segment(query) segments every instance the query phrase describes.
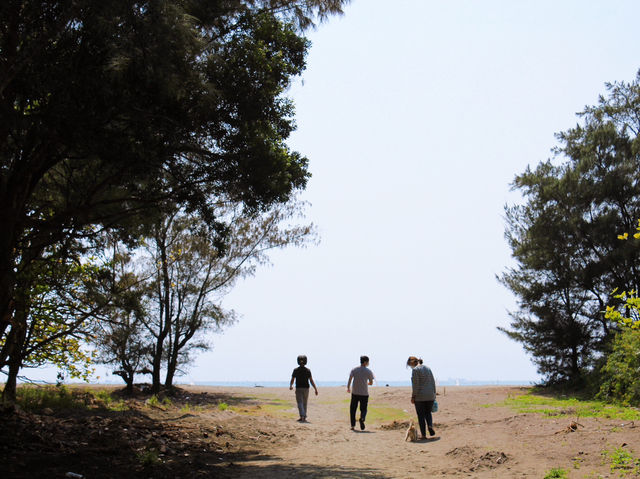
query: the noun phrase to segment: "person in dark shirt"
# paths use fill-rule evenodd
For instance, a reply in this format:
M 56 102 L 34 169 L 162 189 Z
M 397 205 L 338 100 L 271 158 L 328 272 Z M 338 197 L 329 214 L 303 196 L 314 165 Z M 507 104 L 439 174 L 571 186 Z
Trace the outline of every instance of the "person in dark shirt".
M 314 387 L 316 397 L 318 394 L 318 390 L 313 380 L 311 372 L 306 366 L 307 362 L 307 357 L 304 355 L 299 355 L 297 358 L 298 367 L 293 370 L 290 385 L 290 389 L 291 391 L 295 380 L 296 392 L 295 390 L 297 404 L 300 417 L 298 421 L 301 422 L 306 422 L 307 414 L 307 403 L 309 394 L 310 384 Z

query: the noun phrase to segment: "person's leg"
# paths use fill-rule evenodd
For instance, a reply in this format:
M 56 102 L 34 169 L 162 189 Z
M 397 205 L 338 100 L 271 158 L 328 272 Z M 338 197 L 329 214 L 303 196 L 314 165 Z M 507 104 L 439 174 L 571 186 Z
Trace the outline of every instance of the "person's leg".
M 355 427 L 356 419 L 356 411 L 358 404 L 358 398 L 357 396 L 352 394 L 351 396 L 350 409 L 350 419 L 351 427 L 353 428 Z
M 426 409 L 425 411 L 426 405 L 426 401 L 415 401 L 415 408 L 418 418 L 418 422 L 422 437 L 426 437 Z
M 360 399 L 360 425 L 361 429 L 364 429 L 364 425 L 367 413 L 368 407 L 368 402 L 369 396 L 361 396 Z
M 434 402 L 435 401 L 426 401 L 426 421 L 430 435 L 432 436 L 435 435 L 435 430 L 433 429 L 432 410 Z
M 303 400 L 303 389 L 301 388 L 296 388 L 295 392 L 297 405 L 299 412 L 300 419 L 298 420 L 302 420 L 305 417 L 306 413 L 305 406 Z
M 302 398 L 304 415 L 303 413 L 303 420 L 306 420 L 307 414 L 307 408 L 309 393 L 309 388 L 305 388 L 301 391 L 303 391 Z

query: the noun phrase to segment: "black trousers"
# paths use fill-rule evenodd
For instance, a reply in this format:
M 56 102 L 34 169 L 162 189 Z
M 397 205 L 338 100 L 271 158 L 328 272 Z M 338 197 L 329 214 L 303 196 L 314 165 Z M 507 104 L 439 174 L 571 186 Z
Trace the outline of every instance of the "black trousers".
M 352 394 L 351 396 L 350 409 L 350 413 L 351 427 L 355 427 L 356 421 L 356 411 L 359 403 L 360 405 L 360 420 L 364 422 L 366 417 L 369 396 L 358 395 Z
M 420 429 L 422 436 L 426 436 L 426 432 L 425 421 L 429 428 L 433 428 L 432 415 L 432 409 L 434 401 L 415 401 L 415 409 L 418 417 L 418 421 Z

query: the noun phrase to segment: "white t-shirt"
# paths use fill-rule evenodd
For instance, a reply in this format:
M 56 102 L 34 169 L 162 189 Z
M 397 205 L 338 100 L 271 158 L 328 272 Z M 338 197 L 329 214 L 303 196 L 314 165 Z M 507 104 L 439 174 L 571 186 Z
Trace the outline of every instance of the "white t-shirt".
M 374 379 L 374 376 L 371 370 L 364 366 L 360 366 L 352 369 L 350 374 L 350 378 L 353 378 L 352 387 L 351 393 L 355 395 L 368 396 L 368 381 Z

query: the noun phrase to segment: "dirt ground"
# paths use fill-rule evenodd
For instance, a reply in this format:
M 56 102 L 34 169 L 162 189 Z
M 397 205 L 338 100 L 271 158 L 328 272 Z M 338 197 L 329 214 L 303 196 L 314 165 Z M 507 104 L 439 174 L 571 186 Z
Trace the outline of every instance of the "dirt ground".
M 21 414 L 2 418 L 0 434 L 0 478 L 64 477 L 68 471 L 88 478 L 125 477 L 181 478 L 204 477 L 229 478 L 365 478 L 378 479 L 419 477 L 542 478 L 554 468 L 563 468 L 570 478 L 637 477 L 636 468 L 612 469 L 612 459 L 603 452 L 618 450 L 634 458 L 640 457 L 640 428 L 632 422 L 598 418 L 578 418 L 579 427 L 570 428 L 573 418 L 566 416 L 551 417 L 533 413 L 518 413 L 502 403 L 507 397 L 525 393 L 528 389 L 517 387 L 438 387 L 439 412 L 434 414 L 436 436 L 422 442 L 404 442 L 408 421 L 414 417 L 409 388 L 372 387 L 366 429 L 351 431 L 348 422 L 348 395 L 344 387 L 320 388 L 320 394 L 309 398 L 308 424 L 298 423 L 293 391 L 283 388 L 185 387 L 169 406 L 149 406 L 140 400 L 127 411 L 47 411 L 42 414 Z

